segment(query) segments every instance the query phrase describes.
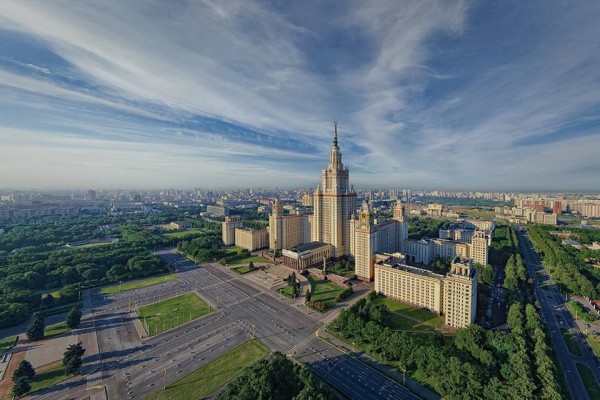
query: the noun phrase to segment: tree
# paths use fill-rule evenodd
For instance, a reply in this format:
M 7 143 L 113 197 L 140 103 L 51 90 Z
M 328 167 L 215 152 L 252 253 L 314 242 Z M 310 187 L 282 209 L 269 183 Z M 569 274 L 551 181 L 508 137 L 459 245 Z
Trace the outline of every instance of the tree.
M 19 397 L 31 390 L 31 387 L 26 377 L 19 377 L 14 383 L 12 390 L 12 395 L 15 397 Z
M 74 306 L 70 311 L 66 319 L 66 324 L 69 329 L 73 329 L 78 327 L 80 323 L 82 315 L 81 311 L 78 306 Z
M 307 289 L 305 293 L 305 298 L 306 302 L 309 302 L 311 298 L 311 294 L 312 296 L 310 289 Z
M 35 341 L 40 340 L 44 338 L 45 323 L 43 318 L 39 316 L 39 313 L 34 313 L 31 320 L 26 333 L 30 341 Z
M 69 345 L 64 353 L 63 362 L 64 367 L 65 365 L 65 374 L 78 374 L 82 363 L 82 357 L 85 352 L 81 342 L 73 345 Z
M 249 265 L 249 269 L 253 270 L 255 267 L 253 261 L 250 261 Z
M 35 375 L 36 373 L 34 368 L 30 362 L 26 360 L 22 360 L 19 365 L 15 370 L 13 373 L 13 377 L 12 378 L 13 382 L 16 382 L 19 378 L 23 377 L 27 379 L 28 380 L 32 379 Z

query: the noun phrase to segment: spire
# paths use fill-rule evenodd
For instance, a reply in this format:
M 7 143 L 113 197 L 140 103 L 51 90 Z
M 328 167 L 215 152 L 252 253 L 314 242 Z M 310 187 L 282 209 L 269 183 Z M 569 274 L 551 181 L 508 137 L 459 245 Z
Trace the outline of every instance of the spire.
M 334 138 L 333 142 L 334 146 L 338 146 L 337 129 L 338 121 L 336 120 L 338 119 L 334 120 Z

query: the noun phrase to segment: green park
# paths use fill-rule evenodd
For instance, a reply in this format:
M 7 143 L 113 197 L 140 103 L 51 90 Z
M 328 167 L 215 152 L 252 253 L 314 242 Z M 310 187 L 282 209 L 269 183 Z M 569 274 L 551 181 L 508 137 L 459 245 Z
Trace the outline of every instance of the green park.
M 131 290 L 138 289 L 163 283 L 175 280 L 177 279 L 177 276 L 173 274 L 168 274 L 166 275 L 162 275 L 140 280 L 132 281 L 111 286 L 103 288 L 101 291 L 102 294 L 116 294 L 122 292 Z
M 140 307 L 138 310 L 138 316 L 149 336 L 155 335 L 206 315 L 213 311 L 212 308 L 195 294 L 190 292 L 185 294 L 152 304 Z
M 163 390 L 157 392 L 147 399 L 152 400 L 185 400 L 193 398 L 205 398 L 241 373 L 245 368 L 252 365 L 269 354 L 269 349 L 261 342 L 257 340 L 252 340 L 242 344 L 196 370 L 190 374 L 170 384 Z

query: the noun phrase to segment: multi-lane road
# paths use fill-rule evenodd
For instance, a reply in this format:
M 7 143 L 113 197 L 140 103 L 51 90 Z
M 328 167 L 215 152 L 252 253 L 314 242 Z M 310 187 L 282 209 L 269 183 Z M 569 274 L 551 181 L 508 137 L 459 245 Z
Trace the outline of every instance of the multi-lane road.
M 539 256 L 534 249 L 527 233 L 519 228 L 517 232 L 529 275 L 533 280 L 537 282 L 536 271 L 538 271 L 546 284 L 543 290 L 540 284 L 535 284 L 535 295 L 541 306 L 541 315 L 551 334 L 553 348 L 554 348 L 566 379 L 567 386 L 572 398 L 576 400 L 589 398 L 576 367 L 576 363 L 584 364 L 591 370 L 596 380 L 600 385 L 600 365 L 592 350 L 578 326 L 573 320 L 565 304 L 565 299 L 552 282 L 551 278 L 542 264 Z M 581 356 L 572 354 L 567 347 L 561 332 L 561 328 L 569 330 L 575 339 L 578 346 L 582 352 Z
M 179 280 L 109 296 L 103 296 L 98 289 L 91 290 L 87 305 L 91 310 L 84 318 L 80 334 L 88 344 L 94 339 L 99 353 L 86 358 L 83 375 L 49 389 L 35 398 L 42 399 L 80 399 L 98 391 L 104 392 L 109 399 L 142 399 L 223 354 L 233 347 L 253 337 L 262 341 L 273 351 L 280 351 L 304 363 L 346 397 L 357 399 L 418 399 L 407 388 L 316 336 L 316 331 L 323 326 L 322 315 L 308 310 L 302 306 L 280 300 L 270 291 L 257 287 L 243 278 L 210 264 L 198 266 L 179 255 L 169 252 L 161 252 L 159 256 L 178 269 Z M 140 339 L 134 324 L 130 309 L 190 291 L 195 292 L 216 310 L 207 316 L 152 337 Z

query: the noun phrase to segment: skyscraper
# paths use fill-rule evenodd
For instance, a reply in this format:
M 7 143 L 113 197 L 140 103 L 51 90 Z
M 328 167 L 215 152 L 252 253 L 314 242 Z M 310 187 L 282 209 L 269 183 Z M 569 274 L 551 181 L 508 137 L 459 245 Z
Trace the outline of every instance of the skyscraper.
M 335 121 L 333 145 L 331 149 L 329 164 L 322 171 L 322 185 L 318 186 L 314 194 L 314 219 L 312 240 L 329 243 L 334 246 L 334 257 L 339 258 L 350 253 L 350 219 L 356 208 L 356 193 L 349 185 L 349 169 L 343 166 L 342 159 L 342 154 L 338 146 L 337 121 Z

